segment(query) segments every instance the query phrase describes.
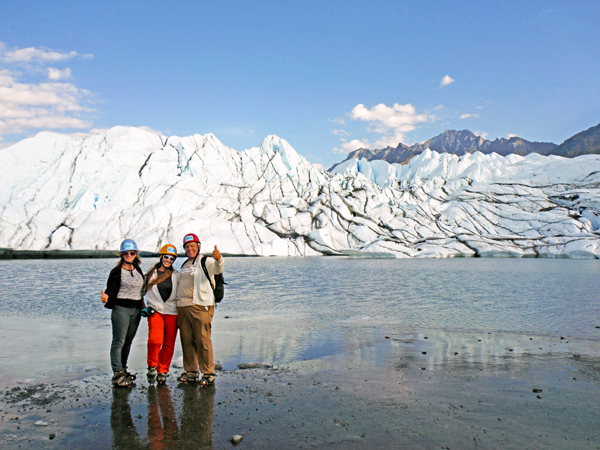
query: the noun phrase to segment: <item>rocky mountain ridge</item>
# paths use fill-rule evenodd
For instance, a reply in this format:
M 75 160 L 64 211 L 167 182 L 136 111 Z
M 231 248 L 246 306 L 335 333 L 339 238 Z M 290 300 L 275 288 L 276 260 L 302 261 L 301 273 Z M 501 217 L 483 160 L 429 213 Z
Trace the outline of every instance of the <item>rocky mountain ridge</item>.
M 587 154 L 600 154 L 600 124 L 579 133 L 566 140 L 559 146 L 552 151 L 551 154 L 570 158 Z
M 579 156 L 585 154 L 600 154 L 600 124 L 568 139 L 560 145 L 543 142 L 531 142 L 519 137 L 503 138 L 498 138 L 492 141 L 477 135 L 468 130 L 446 130 L 441 134 L 428 140 L 421 144 L 415 144 L 410 147 L 400 142 L 397 147 L 390 147 L 372 150 L 362 148 L 349 153 L 347 157 L 343 162 L 353 158 L 358 159 L 364 158 L 368 161 L 379 160 L 384 160 L 389 163 L 406 164 L 415 156 L 421 153 L 427 148 L 440 153 L 448 153 L 460 155 L 467 153 L 473 153 L 477 151 L 486 154 L 496 153 L 503 156 L 514 154 L 522 156 L 532 153 L 547 155 L 551 154 L 568 157 Z M 339 163 L 332 166 L 329 170 L 333 170 Z

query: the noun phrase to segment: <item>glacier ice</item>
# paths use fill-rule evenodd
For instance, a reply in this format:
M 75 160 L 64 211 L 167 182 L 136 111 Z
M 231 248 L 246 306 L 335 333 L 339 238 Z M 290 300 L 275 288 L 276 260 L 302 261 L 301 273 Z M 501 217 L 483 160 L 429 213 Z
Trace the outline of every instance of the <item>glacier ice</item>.
M 134 127 L 117 127 L 84 139 L 45 131 L 0 151 L 0 161 L 3 171 L 0 193 L 0 247 L 25 250 L 114 250 L 125 237 L 134 238 L 142 250 L 157 251 L 166 241 L 177 244 L 188 231 L 198 233 L 206 249 L 216 245 L 226 254 L 257 255 L 382 255 L 400 257 L 441 257 L 474 256 L 600 258 L 600 155 L 586 155 L 571 159 L 533 154 L 525 156 L 472 153 L 459 156 L 426 150 L 405 165 L 352 159 L 336 166 L 332 174 L 315 168 L 282 139 L 271 134 L 259 146 L 239 152 L 225 146 L 212 134 L 183 137 L 162 137 Z

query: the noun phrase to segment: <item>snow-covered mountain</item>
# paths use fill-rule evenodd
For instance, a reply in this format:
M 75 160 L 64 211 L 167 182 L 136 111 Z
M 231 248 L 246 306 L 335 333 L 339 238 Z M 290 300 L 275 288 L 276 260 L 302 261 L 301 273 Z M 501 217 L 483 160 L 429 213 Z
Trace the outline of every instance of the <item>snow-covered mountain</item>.
M 570 159 L 532 154 L 525 157 L 473 154 L 459 156 L 426 150 L 403 166 L 382 161 L 348 160 L 330 173 L 317 170 L 280 137 L 268 136 L 259 146 L 239 153 L 223 145 L 213 134 L 184 137 L 161 137 L 137 128 L 117 127 L 85 139 L 45 132 L 0 151 L 1 178 L 0 189 L 0 247 L 34 250 L 51 249 L 114 250 L 125 237 L 134 238 L 142 250 L 155 251 L 168 242 L 179 245 L 184 234 L 194 232 L 200 236 L 205 252 L 217 244 L 223 253 L 254 255 L 368 254 L 375 252 L 399 256 L 533 256 L 600 257 L 600 156 L 588 155 Z

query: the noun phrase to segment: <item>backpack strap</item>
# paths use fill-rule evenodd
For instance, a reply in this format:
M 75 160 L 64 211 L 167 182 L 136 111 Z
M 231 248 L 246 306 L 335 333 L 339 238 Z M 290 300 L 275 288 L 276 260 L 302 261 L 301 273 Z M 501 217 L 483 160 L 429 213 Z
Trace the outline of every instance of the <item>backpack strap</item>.
M 207 270 L 206 265 L 207 256 L 203 256 L 201 259 L 201 265 L 204 272 L 210 284 L 213 291 L 213 293 L 215 288 L 210 277 Z

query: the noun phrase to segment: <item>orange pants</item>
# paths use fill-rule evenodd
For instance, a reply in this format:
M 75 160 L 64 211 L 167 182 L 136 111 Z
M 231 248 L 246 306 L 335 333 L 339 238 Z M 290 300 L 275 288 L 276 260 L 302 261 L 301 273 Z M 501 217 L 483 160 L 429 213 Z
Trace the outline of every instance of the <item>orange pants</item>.
M 148 346 L 147 363 L 149 367 L 157 367 L 157 373 L 168 373 L 174 351 L 178 328 L 177 323 L 178 315 L 164 315 L 156 312 L 148 318 Z

